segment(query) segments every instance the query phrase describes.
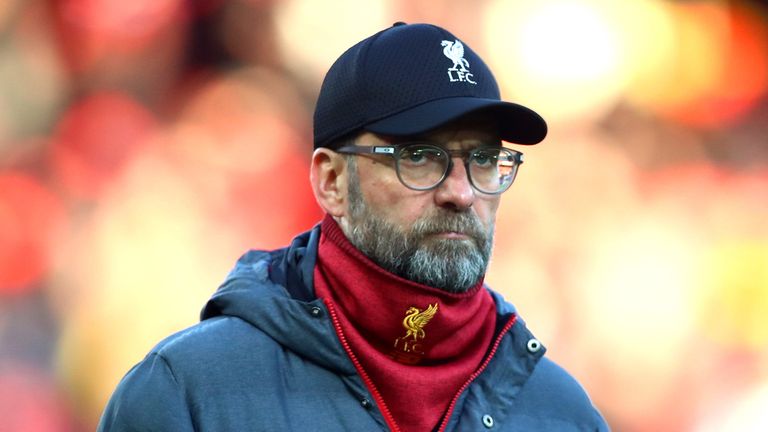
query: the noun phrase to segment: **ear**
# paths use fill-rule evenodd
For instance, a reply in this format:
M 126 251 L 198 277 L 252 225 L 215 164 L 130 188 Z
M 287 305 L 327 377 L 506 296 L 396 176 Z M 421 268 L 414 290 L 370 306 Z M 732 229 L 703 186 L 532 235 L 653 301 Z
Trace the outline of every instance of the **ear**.
M 341 155 L 326 148 L 319 148 L 314 151 L 312 158 L 310 173 L 310 180 L 316 200 L 320 206 L 327 213 L 335 217 L 341 217 L 346 214 L 348 185 L 348 176 L 346 159 Z

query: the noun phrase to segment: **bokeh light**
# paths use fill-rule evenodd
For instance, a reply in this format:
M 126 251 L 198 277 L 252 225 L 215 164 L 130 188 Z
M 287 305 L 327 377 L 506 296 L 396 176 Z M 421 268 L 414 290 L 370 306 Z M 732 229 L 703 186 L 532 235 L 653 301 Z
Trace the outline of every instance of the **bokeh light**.
M 101 200 L 87 227 L 72 241 L 88 253 L 64 257 L 64 264 L 70 271 L 52 287 L 57 303 L 66 308 L 69 315 L 58 346 L 58 370 L 83 416 L 94 419 L 111 391 L 111 386 L 161 338 L 194 322 L 202 304 L 219 283 L 238 253 L 231 245 L 236 232 L 206 223 L 204 202 L 198 199 L 196 192 L 161 154 L 149 153 L 134 160 L 114 185 L 114 193 Z M 135 319 L 138 313 L 149 319 Z M 82 366 L 84 361 L 90 365 L 86 370 Z
M 70 66 L 77 71 L 87 70 L 96 64 L 111 58 L 117 53 L 129 53 L 145 48 L 155 35 L 174 21 L 182 18 L 182 0 L 139 0 L 128 2 L 109 0 L 64 0 L 52 2 L 62 38 L 61 42 L 64 54 Z
M 765 288 L 768 284 L 768 245 L 751 239 L 730 239 L 714 246 L 704 266 L 701 288 L 705 307 L 702 311 L 702 326 L 707 335 L 724 345 L 737 346 L 758 350 L 768 346 L 768 292 Z
M 281 78 L 263 69 L 244 69 L 204 84 L 192 93 L 172 130 L 177 164 L 196 185 L 202 199 L 208 200 L 213 215 L 220 224 L 238 227 L 241 234 L 242 247 L 278 247 L 294 235 L 296 226 L 309 228 L 320 216 L 307 180 L 309 165 L 309 145 L 302 141 L 299 132 L 309 130 L 311 125 L 296 115 L 305 110 L 297 93 Z M 254 214 L 260 215 L 259 220 L 254 220 Z
M 22 172 L 0 171 L 0 237 L 0 294 L 20 294 L 36 288 L 51 268 L 52 260 L 51 252 L 57 238 L 65 227 L 66 217 L 64 206 L 60 199 L 49 190 L 34 177 Z
M 8 0 L 0 3 L 0 31 L 2 31 L 8 23 L 16 10 L 17 6 L 18 0 Z
M 66 432 L 75 431 L 76 421 L 72 418 L 67 401 L 61 391 L 53 380 L 43 372 L 22 365 L 0 363 L 0 411 L 2 415 L 0 422 L 0 430 L 7 431 L 52 432 Z
M 671 113 L 677 119 L 687 124 L 710 128 L 716 128 L 726 124 L 735 122 L 753 107 L 768 90 L 768 31 L 758 17 L 755 10 L 744 7 L 733 6 L 726 11 L 725 35 L 720 35 L 724 57 L 721 64 L 715 70 L 716 76 L 712 83 L 698 97 Z M 709 41 L 711 50 L 718 41 Z M 713 27 L 707 24 L 706 29 L 710 33 Z
M 51 27 L 51 21 L 40 4 L 22 7 L 22 2 L 4 1 L 0 9 L 6 8 L 9 20 L 4 28 L 0 23 L 0 36 L 7 35 L 0 49 L 0 152 L 11 140 L 16 148 L 21 142 L 15 138 L 22 134 L 29 134 L 50 128 L 50 123 L 55 117 L 69 90 L 66 83 L 55 41 L 55 33 Z
M 768 404 L 768 387 L 763 386 L 754 390 L 737 400 L 727 404 L 722 408 L 715 410 L 707 415 L 696 430 L 698 432 L 738 431 L 749 432 L 759 432 L 768 429 L 768 414 L 765 409 Z
M 744 6 L 725 5 L 717 2 L 694 2 L 663 6 L 668 18 L 656 14 L 656 26 L 661 29 L 667 43 L 652 46 L 662 48 L 657 53 L 660 61 L 640 63 L 642 73 L 636 75 L 636 84 L 629 93 L 631 100 L 635 103 L 687 124 L 710 128 L 733 122 L 750 109 L 765 94 L 768 83 L 768 34 L 757 9 Z
M 130 160 L 134 156 L 151 140 L 156 124 L 154 117 L 147 109 L 127 95 L 119 92 L 104 92 L 91 95 L 73 104 L 62 117 L 56 129 L 51 157 L 51 164 L 61 186 L 74 197 L 82 199 L 97 199 L 104 190 Z
M 283 60 L 293 73 L 304 79 L 311 80 L 318 90 L 322 78 L 335 59 L 353 44 L 369 36 L 372 29 L 382 29 L 392 24 L 387 17 L 388 3 L 381 0 L 373 0 L 363 3 L 353 0 L 336 0 L 332 2 L 319 2 L 312 0 L 288 0 L 279 2 L 276 9 L 277 39 L 284 54 Z
M 555 121 L 594 118 L 612 107 L 628 79 L 624 67 L 628 53 L 621 49 L 621 25 L 614 2 L 590 0 L 569 1 L 563 0 L 550 0 L 534 2 L 512 2 L 500 0 L 489 3 L 487 11 L 488 24 L 486 34 L 491 66 L 500 72 L 498 78 L 503 89 L 508 96 L 534 106 L 548 118 Z

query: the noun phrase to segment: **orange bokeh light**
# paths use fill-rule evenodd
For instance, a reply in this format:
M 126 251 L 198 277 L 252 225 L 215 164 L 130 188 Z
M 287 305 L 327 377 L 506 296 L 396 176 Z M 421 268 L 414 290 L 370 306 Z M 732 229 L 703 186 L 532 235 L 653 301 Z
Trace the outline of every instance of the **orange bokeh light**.
M 669 115 L 677 121 L 694 126 L 712 128 L 732 124 L 754 107 L 768 89 L 768 30 L 754 10 L 745 7 L 731 6 L 726 13 L 727 37 L 724 41 L 722 63 L 714 81 L 704 92 L 687 103 L 672 110 Z

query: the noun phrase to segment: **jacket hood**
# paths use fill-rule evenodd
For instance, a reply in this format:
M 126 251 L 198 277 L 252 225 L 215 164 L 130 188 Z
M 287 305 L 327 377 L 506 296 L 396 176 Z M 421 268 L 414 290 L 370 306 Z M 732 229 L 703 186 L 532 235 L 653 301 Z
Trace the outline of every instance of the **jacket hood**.
M 357 372 L 338 340 L 324 303 L 314 295 L 313 276 L 320 231 L 319 225 L 310 231 L 297 236 L 288 247 L 269 252 L 252 250 L 243 255 L 220 287 L 207 303 L 201 313 L 201 321 L 223 316 L 240 318 L 263 332 L 286 348 L 328 369 L 344 375 L 352 375 Z

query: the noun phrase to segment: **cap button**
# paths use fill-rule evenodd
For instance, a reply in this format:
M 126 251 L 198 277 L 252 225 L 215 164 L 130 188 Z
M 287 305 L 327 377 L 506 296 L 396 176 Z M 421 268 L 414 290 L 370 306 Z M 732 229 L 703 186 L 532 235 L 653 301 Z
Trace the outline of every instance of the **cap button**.
M 395 27 L 399 26 L 408 25 L 404 22 L 400 21 L 396 22 L 391 26 Z

